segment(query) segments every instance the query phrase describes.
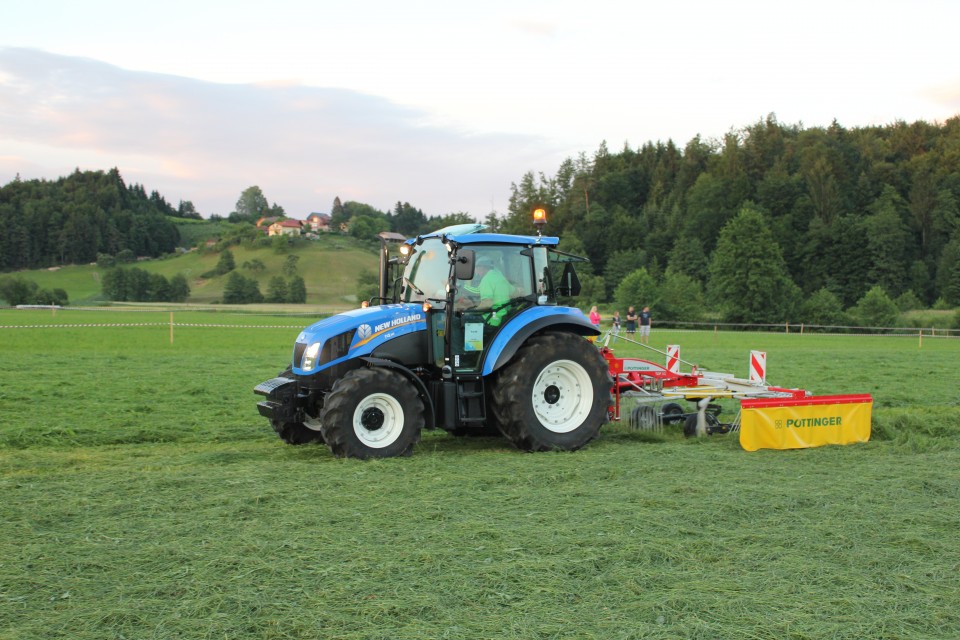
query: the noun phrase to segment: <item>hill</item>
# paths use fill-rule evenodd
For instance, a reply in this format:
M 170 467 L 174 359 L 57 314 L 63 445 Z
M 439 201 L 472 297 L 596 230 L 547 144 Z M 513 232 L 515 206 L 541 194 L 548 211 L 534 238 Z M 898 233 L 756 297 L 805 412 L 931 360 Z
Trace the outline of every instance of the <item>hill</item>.
M 332 235 L 316 241 L 297 243 L 284 253 L 277 253 L 273 248 L 253 248 L 243 245 L 231 247 L 239 273 L 256 281 L 261 291 L 265 292 L 270 278 L 281 274 L 288 255 L 298 255 L 297 272 L 306 282 L 308 305 L 347 306 L 357 303 L 355 294 L 358 275 L 365 270 L 376 272 L 378 267 L 376 252 L 370 247 L 350 238 Z M 212 271 L 219 260 L 220 252 L 195 250 L 184 254 L 151 260 L 142 260 L 131 266 L 142 269 L 152 274 L 159 274 L 169 279 L 180 273 L 187 278 L 191 291 L 188 302 L 196 304 L 216 304 L 222 299 L 227 275 L 201 278 L 201 274 Z M 102 295 L 100 282 L 106 269 L 93 264 L 75 265 L 59 268 L 21 271 L 11 275 L 36 282 L 41 289 L 62 288 L 68 293 L 71 305 L 96 304 L 106 302 Z M 258 259 L 265 268 L 252 270 L 241 265 Z

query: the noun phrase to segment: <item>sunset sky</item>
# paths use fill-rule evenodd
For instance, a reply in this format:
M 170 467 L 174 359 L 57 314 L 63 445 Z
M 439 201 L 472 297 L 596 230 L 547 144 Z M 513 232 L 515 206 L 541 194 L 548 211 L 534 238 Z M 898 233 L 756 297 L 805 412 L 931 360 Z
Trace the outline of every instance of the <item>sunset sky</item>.
M 101 0 L 82 2 L 34 0 L 5 6 L 0 24 L 0 185 L 13 179 L 56 178 L 74 171 L 119 168 L 126 181 L 159 191 L 173 204 L 189 199 L 204 216 L 230 214 L 243 190 L 254 184 L 293 218 L 330 210 L 334 197 L 363 202 L 383 210 L 405 201 L 433 216 L 464 211 L 479 219 L 507 209 L 511 185 L 529 171 L 553 176 L 563 158 L 593 154 L 604 140 L 611 151 L 671 138 L 681 148 L 695 135 L 714 140 L 775 113 L 780 123 L 827 127 L 834 119 L 847 128 L 921 119 L 937 123 L 960 113 L 960 49 L 955 32 L 960 20 L 960 2 L 926 0 L 781 3 L 745 1 L 495 1 L 327 2 L 170 1 L 146 4 Z

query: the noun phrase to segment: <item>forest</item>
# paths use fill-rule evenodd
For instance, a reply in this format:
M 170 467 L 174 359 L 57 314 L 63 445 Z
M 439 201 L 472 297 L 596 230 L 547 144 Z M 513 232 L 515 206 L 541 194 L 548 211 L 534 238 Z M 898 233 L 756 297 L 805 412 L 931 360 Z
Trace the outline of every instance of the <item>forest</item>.
M 661 315 L 697 314 L 696 306 L 677 310 L 674 293 L 681 288 L 688 296 L 702 292 L 706 304 L 730 321 L 779 322 L 791 319 L 813 321 L 819 311 L 849 309 L 869 296 L 895 299 L 908 308 L 960 306 L 960 116 L 937 125 L 923 121 L 847 129 L 834 122 L 828 129 L 781 124 L 774 114 L 718 140 L 691 139 L 682 150 L 670 140 L 612 152 L 603 143 L 594 155 L 565 160 L 553 176 L 529 173 L 512 186 L 509 213 L 501 219 L 492 214 L 487 221 L 505 232 L 529 232 L 529 211 L 539 203 L 551 210 L 550 233 L 562 237 L 565 249 L 586 254 L 601 281 L 593 297 L 623 304 L 661 304 Z
M 126 185 L 117 168 L 108 171 L 77 171 L 53 181 L 16 179 L 0 188 L 0 271 L 43 268 L 68 264 L 83 264 L 97 261 L 99 254 L 115 255 L 129 251 L 135 256 L 154 257 L 173 252 L 179 244 L 179 233 L 171 218 L 200 218 L 189 202 L 181 202 L 179 208 L 172 207 L 156 190 L 147 195 L 145 188 L 138 184 Z
M 490 213 L 483 221 L 496 232 L 532 234 L 531 211 L 542 206 L 550 213 L 546 234 L 560 236 L 563 250 L 590 258 L 579 304 L 609 304 L 623 311 L 630 305 L 649 305 L 659 319 L 698 321 L 709 315 L 729 322 L 758 323 L 804 322 L 812 324 L 893 323 L 898 310 L 960 307 L 960 116 L 938 125 L 922 121 L 846 129 L 835 122 L 827 128 L 784 125 L 773 115 L 714 141 L 694 137 L 682 149 L 670 140 L 611 152 L 604 142 L 591 157 L 584 153 L 564 161 L 553 175 L 529 172 L 513 185 L 507 214 Z M 361 216 L 334 202 L 333 218 L 374 232 L 388 229 L 409 235 L 432 229 L 430 220 L 406 202 L 383 214 L 369 208 Z
M 693 138 L 681 148 L 670 139 L 612 151 L 602 142 L 596 152 L 564 160 L 553 175 L 529 172 L 510 186 L 509 210 L 480 217 L 462 212 L 430 217 L 405 201 L 386 213 L 364 203 L 333 201 L 330 226 L 364 239 L 386 229 L 412 236 L 444 225 L 476 219 L 501 232 L 531 234 L 530 211 L 541 205 L 550 215 L 545 233 L 561 237 L 561 249 L 592 259 L 583 275 L 583 303 L 651 306 L 658 318 L 697 320 L 706 314 L 732 322 L 799 322 L 835 324 L 851 321 L 846 312 L 871 304 L 906 309 L 960 307 L 960 116 L 941 123 L 918 122 L 847 128 L 835 122 L 827 128 L 783 124 L 773 115 L 717 139 Z M 79 172 L 55 181 L 14 181 L 0 188 L 0 271 L 96 261 L 99 254 L 156 256 L 173 251 L 180 240 L 172 218 L 201 218 L 189 201 L 172 207 L 155 191 L 148 195 L 141 185 L 126 186 L 117 169 L 106 172 Z M 283 213 L 282 206 L 269 204 L 257 186 L 243 192 L 229 221 L 247 228 L 261 215 Z

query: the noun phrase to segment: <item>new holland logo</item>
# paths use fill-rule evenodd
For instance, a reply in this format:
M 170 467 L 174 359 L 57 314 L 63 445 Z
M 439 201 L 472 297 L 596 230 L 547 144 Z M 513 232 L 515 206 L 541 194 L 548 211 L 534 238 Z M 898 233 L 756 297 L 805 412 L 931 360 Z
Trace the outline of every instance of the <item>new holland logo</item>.
M 361 340 L 365 339 L 371 336 L 372 332 L 371 326 L 367 324 L 363 324 L 358 327 L 357 332 L 358 336 Z

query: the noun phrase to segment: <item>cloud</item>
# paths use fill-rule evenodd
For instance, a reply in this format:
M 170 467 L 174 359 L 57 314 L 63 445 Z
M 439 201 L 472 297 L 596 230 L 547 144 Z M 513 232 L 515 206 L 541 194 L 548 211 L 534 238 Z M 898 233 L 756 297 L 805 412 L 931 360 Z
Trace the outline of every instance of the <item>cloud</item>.
M 511 182 L 518 182 L 527 170 L 553 171 L 562 157 L 541 138 L 517 135 L 474 135 L 430 124 L 431 113 L 398 105 L 382 98 L 342 89 L 308 87 L 293 83 L 219 84 L 170 75 L 131 71 L 91 59 L 58 55 L 31 49 L 0 48 L 0 142 L 5 150 L 0 160 L 0 177 L 5 183 L 14 177 L 55 179 L 74 170 L 119 168 L 127 183 L 138 182 L 172 201 L 191 200 L 203 214 L 229 214 L 243 189 L 258 184 L 271 202 L 282 205 L 293 217 L 328 209 L 334 198 L 362 201 L 384 210 L 403 200 L 433 216 L 463 210 L 481 219 L 493 208 L 505 212 Z

